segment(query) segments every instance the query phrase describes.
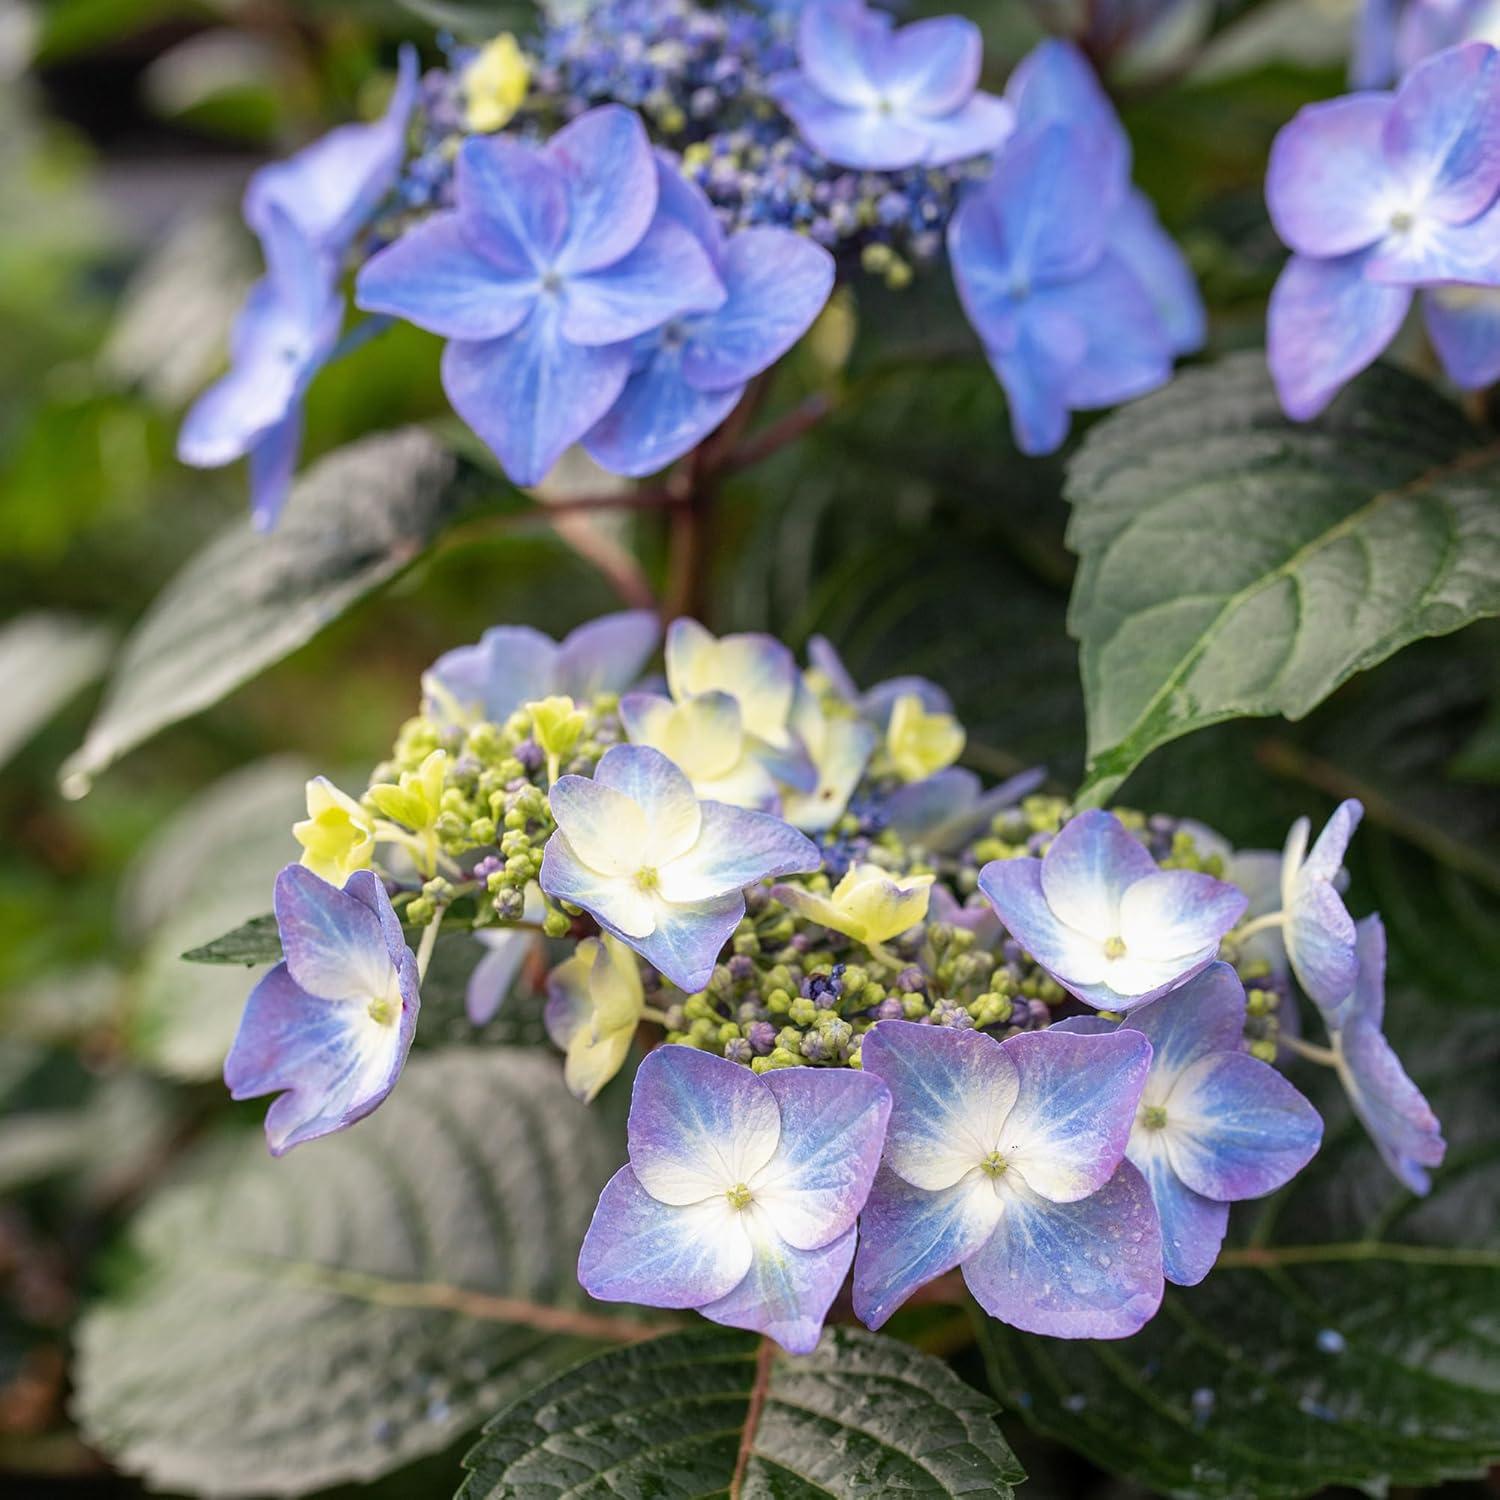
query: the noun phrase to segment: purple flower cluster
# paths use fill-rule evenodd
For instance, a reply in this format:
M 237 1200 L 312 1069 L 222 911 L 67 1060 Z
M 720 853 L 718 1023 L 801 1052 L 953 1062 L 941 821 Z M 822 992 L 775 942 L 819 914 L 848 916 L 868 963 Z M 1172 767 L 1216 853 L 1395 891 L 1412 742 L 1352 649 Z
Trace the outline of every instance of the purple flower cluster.
M 346 127 L 255 176 L 245 207 L 270 264 L 235 328 L 232 371 L 189 413 L 179 448 L 186 462 L 215 466 L 249 453 L 256 524 L 274 525 L 297 462 L 305 388 L 338 348 L 344 310 L 337 283 L 356 242 L 363 256 L 355 300 L 366 312 L 405 319 L 448 340 L 442 377 L 451 402 L 519 485 L 538 484 L 567 447 L 581 442 L 604 468 L 633 477 L 659 470 L 699 444 L 810 326 L 826 302 L 840 260 L 902 287 L 947 244 L 965 306 L 1009 395 L 1021 448 L 1046 453 L 1065 440 L 1071 412 L 1124 402 L 1165 382 L 1176 357 L 1202 345 L 1202 311 L 1186 264 L 1129 181 L 1129 142 L 1087 63 L 1065 42 L 1045 45 L 1019 66 L 1003 99 L 978 87 L 983 53 L 977 27 L 957 16 L 899 25 L 863 0 L 816 0 L 800 9 L 608 0 L 585 15 L 548 24 L 528 58 L 508 36 L 511 95 L 491 118 L 512 124 L 503 135 L 470 111 L 467 80 L 487 55 L 463 48 L 419 83 L 414 52 L 405 50 L 390 111 L 375 125 Z M 416 148 L 408 155 L 409 122 L 420 103 Z
M 1478 389 L 1500 378 L 1500 205 L 1500 52 L 1475 41 L 1437 54 L 1416 65 L 1393 93 L 1359 93 L 1305 108 L 1276 138 L 1267 179 L 1267 200 L 1277 232 L 1294 253 L 1274 289 L 1269 312 L 1267 353 L 1284 410 L 1295 420 L 1309 420 L 1324 409 L 1348 380 L 1375 361 L 1399 331 L 1419 291 L 1428 334 L 1450 378 L 1463 389 Z
M 1377 916 L 1356 925 L 1343 898 L 1343 860 L 1363 810 L 1346 801 L 1317 836 L 1299 819 L 1280 854 L 1229 851 L 1183 824 L 1087 810 L 1069 818 L 1051 798 L 1013 805 L 1032 780 L 988 791 L 948 762 L 963 740 L 941 688 L 910 676 L 859 689 L 828 642 L 815 641 L 808 670 L 768 635 L 717 636 L 685 619 L 665 633 L 665 694 L 632 691 L 661 635 L 654 617 L 630 611 L 585 625 L 560 642 L 513 627 L 443 656 L 423 677 L 426 707 L 360 804 L 321 784 L 307 848 L 327 868 L 355 867 L 386 843 L 402 857 L 332 885 L 301 865 L 282 871 L 274 900 L 285 958 L 253 990 L 224 1073 L 235 1098 L 277 1093 L 265 1125 L 273 1153 L 354 1124 L 387 1097 L 411 1047 L 439 906 L 479 902 L 473 929 L 484 945 L 467 997 L 476 1026 L 493 1016 L 540 929 L 574 946 L 548 977 L 545 1019 L 571 1092 L 591 1101 L 626 1064 L 643 1022 L 667 1035 L 636 1071 L 626 1164 L 606 1187 L 580 1255 L 579 1279 L 593 1297 L 686 1309 L 808 1351 L 848 1274 L 856 1316 L 877 1328 L 922 1285 L 956 1270 L 990 1316 L 1051 1337 L 1124 1338 L 1155 1314 L 1166 1282 L 1194 1285 L 1210 1272 L 1226 1234 L 1230 1204 L 1277 1191 L 1319 1147 L 1322 1119 L 1274 1064 L 1297 1056 L 1328 1065 L 1392 1173 L 1419 1194 L 1445 1154 L 1440 1124 L 1384 1036 L 1384 932 Z M 1326 1024 L 1328 1047 L 1256 1025 L 1271 983 L 1290 1006 L 1293 980 Z M 857 839 L 860 852 L 830 879 L 837 849 Z M 426 929 L 416 954 L 406 947 L 401 921 Z M 818 787 L 834 790 L 834 817 L 817 804 Z
M 655 158 L 638 115 L 613 104 L 583 114 L 539 148 L 506 136 L 470 137 L 458 157 L 455 210 L 428 217 L 368 262 L 358 277 L 357 298 L 363 309 L 400 316 L 448 339 L 442 379 L 456 411 L 486 440 L 516 484 L 538 484 L 569 445 L 582 440 L 622 472 L 648 472 L 687 451 L 723 420 L 750 378 L 773 363 L 809 326 L 832 288 L 832 266 L 826 253 L 781 230 L 725 241 L 706 202 Z M 772 302 L 766 285 L 784 284 L 784 297 Z

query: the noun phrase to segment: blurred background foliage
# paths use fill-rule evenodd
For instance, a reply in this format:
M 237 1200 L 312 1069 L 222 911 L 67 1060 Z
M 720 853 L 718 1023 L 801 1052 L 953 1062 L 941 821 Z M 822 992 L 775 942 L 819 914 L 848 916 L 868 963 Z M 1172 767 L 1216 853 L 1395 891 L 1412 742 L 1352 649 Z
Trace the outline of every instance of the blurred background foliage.
M 187 471 L 171 457 L 177 416 L 222 361 L 227 326 L 257 263 L 235 208 L 253 165 L 369 108 L 398 38 L 431 42 L 433 26 L 518 24 L 521 6 L 367 0 L 0 0 L 0 562 L 0 1051 L 0 1490 L 17 1496 L 134 1494 L 79 1438 L 68 1417 L 70 1331 L 82 1300 L 129 1275 L 119 1227 L 197 1140 L 259 1119 L 228 1105 L 215 1078 L 249 981 L 242 970 L 183 966 L 181 951 L 264 909 L 311 769 L 362 774 L 414 706 L 418 672 L 440 652 L 506 620 L 561 632 L 615 601 L 598 559 L 631 550 L 657 580 L 668 566 L 662 518 L 619 516 L 463 527 L 298 651 L 219 704 L 130 753 L 79 801 L 61 796 L 57 769 L 82 740 L 110 653 L 171 577 L 246 506 L 242 473 Z M 993 776 L 1043 761 L 1064 790 L 1082 775 L 1084 726 L 1076 647 L 1063 623 L 1074 563 L 1064 544 L 1063 461 L 1021 461 L 1009 445 L 1002 397 L 961 322 L 944 277 L 898 294 L 862 283 L 769 394 L 774 415 L 846 359 L 848 400 L 807 438 L 732 479 L 714 510 L 694 592 L 714 628 L 770 628 L 795 644 L 827 632 L 861 680 L 920 670 L 949 686 L 970 732 L 969 762 Z M 1128 782 L 1125 802 L 1204 818 L 1240 844 L 1276 844 L 1292 818 L 1357 793 L 1371 820 L 1355 873 L 1357 910 L 1379 905 L 1394 935 L 1399 983 L 1428 997 L 1411 1025 L 1435 1042 L 1464 1007 L 1493 1007 L 1500 946 L 1500 630 L 1491 625 L 1420 645 L 1346 686 L 1304 722 L 1241 721 L 1165 746 Z M 1301 104 L 1340 91 L 1350 7 L 1321 0 L 1246 5 L 1206 46 L 1191 37 L 1117 81 L 1141 182 L 1193 259 L 1213 312 L 1212 353 L 1255 346 L 1280 252 L 1264 212 L 1260 185 L 1271 136 Z M 309 453 L 317 456 L 371 431 L 443 415 L 434 340 L 407 328 L 372 341 L 322 375 L 310 398 Z M 1013 1431 L 1033 1477 L 1026 1494 L 1119 1497 L 1147 1493 Z M 1037 33 L 1018 0 L 973 0 L 996 83 Z M 453 1469 L 402 1471 L 383 1494 L 449 1494 Z

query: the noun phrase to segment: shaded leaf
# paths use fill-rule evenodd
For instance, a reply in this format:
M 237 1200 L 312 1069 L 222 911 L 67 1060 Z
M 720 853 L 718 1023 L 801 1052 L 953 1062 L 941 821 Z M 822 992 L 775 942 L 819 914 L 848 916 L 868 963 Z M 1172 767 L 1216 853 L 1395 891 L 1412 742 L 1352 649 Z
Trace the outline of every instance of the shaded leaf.
M 153 1486 L 208 1496 L 296 1495 L 348 1480 L 369 1480 L 446 1446 L 501 1404 L 612 1336 L 639 1336 L 640 1328 L 589 1310 L 574 1278 L 574 1256 L 601 1185 L 621 1154 L 607 1111 L 587 1111 L 567 1095 L 558 1069 L 498 1048 L 429 1054 L 411 1061 L 390 1101 L 352 1130 L 271 1161 L 258 1135 L 205 1161 L 196 1181 L 162 1194 L 141 1214 L 131 1235 L 140 1277 L 88 1313 L 80 1329 L 77 1410 L 91 1441 Z
M 252 919 L 208 942 L 190 949 L 180 956 L 185 962 L 194 964 L 252 966 L 274 963 L 282 957 L 282 949 L 275 915 L 268 913 Z
M 1356 383 L 1317 423 L 1295 426 L 1282 416 L 1258 352 L 1185 374 L 1166 391 L 1114 415 L 1094 429 L 1070 469 L 1068 493 L 1074 509 L 1067 539 L 1081 560 L 1068 623 L 1080 646 L 1089 722 L 1089 766 L 1083 801 L 1104 802 L 1146 754 L 1168 740 L 1231 717 L 1277 714 L 1300 719 L 1345 680 L 1420 637 L 1446 633 L 1500 609 L 1500 513 L 1492 494 L 1500 473 L 1500 448 L 1484 446 L 1459 413 L 1419 381 L 1382 367 Z
M 0 765 L 7 759 L 87 684 L 99 677 L 108 659 L 113 637 L 108 629 L 71 616 L 38 612 L 17 617 L 0 629 Z
M 497 1500 L 522 1494 L 541 1498 L 586 1493 L 658 1493 L 653 1484 L 669 1480 L 674 1494 L 783 1497 L 903 1495 L 924 1496 L 985 1495 L 1007 1500 L 1024 1475 L 999 1431 L 993 1405 L 935 1359 L 889 1339 L 854 1329 L 828 1329 L 814 1354 L 791 1359 L 754 1335 L 708 1325 L 608 1353 L 566 1372 L 494 1417 L 464 1463 L 471 1471 L 458 1500 Z
M 459 38 L 477 41 L 488 40 L 504 30 L 526 26 L 533 18 L 534 13 L 529 5 L 493 0 L 489 4 L 483 0 L 396 0 L 401 7 L 438 30 L 450 32 Z
M 245 681 L 305 643 L 360 599 L 411 563 L 458 508 L 457 461 L 433 436 L 418 427 L 358 441 L 320 461 L 298 481 L 276 531 L 261 536 L 241 521 L 194 558 L 157 599 L 122 649 L 102 706 L 83 745 L 63 767 L 64 786 L 81 795 L 94 775 L 156 732 L 220 700 Z
M 275 757 L 239 769 L 197 794 L 164 824 L 127 872 L 120 900 L 120 924 L 129 940 L 144 944 L 130 994 L 128 1038 L 133 1052 L 152 1067 L 180 1079 L 207 1079 L 218 1075 L 255 977 L 237 969 L 200 967 L 182 962 L 185 949 L 211 938 L 241 913 L 269 901 L 276 874 L 298 851 L 290 832 L 292 822 L 303 814 L 307 767 L 293 757 Z M 267 957 L 244 952 L 240 963 L 265 964 L 280 954 Z

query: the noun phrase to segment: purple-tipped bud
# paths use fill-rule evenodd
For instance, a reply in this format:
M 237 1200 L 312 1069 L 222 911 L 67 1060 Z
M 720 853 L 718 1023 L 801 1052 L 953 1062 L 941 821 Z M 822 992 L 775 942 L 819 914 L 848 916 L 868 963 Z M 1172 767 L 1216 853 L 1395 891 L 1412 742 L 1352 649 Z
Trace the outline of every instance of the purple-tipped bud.
M 766 1021 L 756 1021 L 747 1028 L 746 1037 L 755 1055 L 766 1056 L 774 1049 L 776 1043 L 777 1027 Z

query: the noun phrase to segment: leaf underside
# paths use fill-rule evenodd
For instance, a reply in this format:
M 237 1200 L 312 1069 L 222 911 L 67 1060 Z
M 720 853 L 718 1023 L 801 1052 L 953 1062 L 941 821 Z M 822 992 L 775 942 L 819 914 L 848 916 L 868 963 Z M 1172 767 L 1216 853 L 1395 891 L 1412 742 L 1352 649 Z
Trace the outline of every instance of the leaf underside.
M 411 1060 L 387 1104 L 346 1134 L 309 1143 L 273 1162 L 258 1135 L 211 1152 L 192 1182 L 154 1198 L 133 1231 L 140 1280 L 87 1313 L 79 1333 L 77 1414 L 91 1442 L 155 1487 L 207 1496 L 299 1495 L 340 1482 L 371 1479 L 449 1445 L 503 1403 L 607 1340 L 617 1322 L 586 1303 L 573 1276 L 576 1248 L 619 1149 L 606 1112 L 585 1110 L 567 1095 L 556 1067 L 539 1065 L 536 1054 L 488 1048 L 431 1053 Z
M 362 598 L 410 564 L 462 504 L 458 460 L 427 431 L 414 427 L 361 440 L 324 458 L 298 480 L 275 531 L 260 536 L 245 521 L 236 524 L 191 560 L 160 595 L 121 649 L 104 700 L 82 746 L 63 766 L 60 777 L 69 790 L 85 791 L 93 776 L 159 731 L 217 702 L 263 669 L 291 654 Z
M 1165 392 L 1122 410 L 1094 429 L 1070 468 L 1067 491 L 1073 510 L 1067 540 L 1080 559 L 1068 626 L 1079 643 L 1089 725 L 1089 766 L 1081 802 L 1103 803 L 1151 749 L 1225 718 L 1279 714 L 1300 719 L 1350 677 L 1421 637 L 1443 634 L 1500 611 L 1500 446 L 1486 446 L 1458 411 L 1421 382 L 1383 366 L 1362 377 L 1319 422 L 1298 426 L 1283 417 L 1258 351 L 1184 374 Z

